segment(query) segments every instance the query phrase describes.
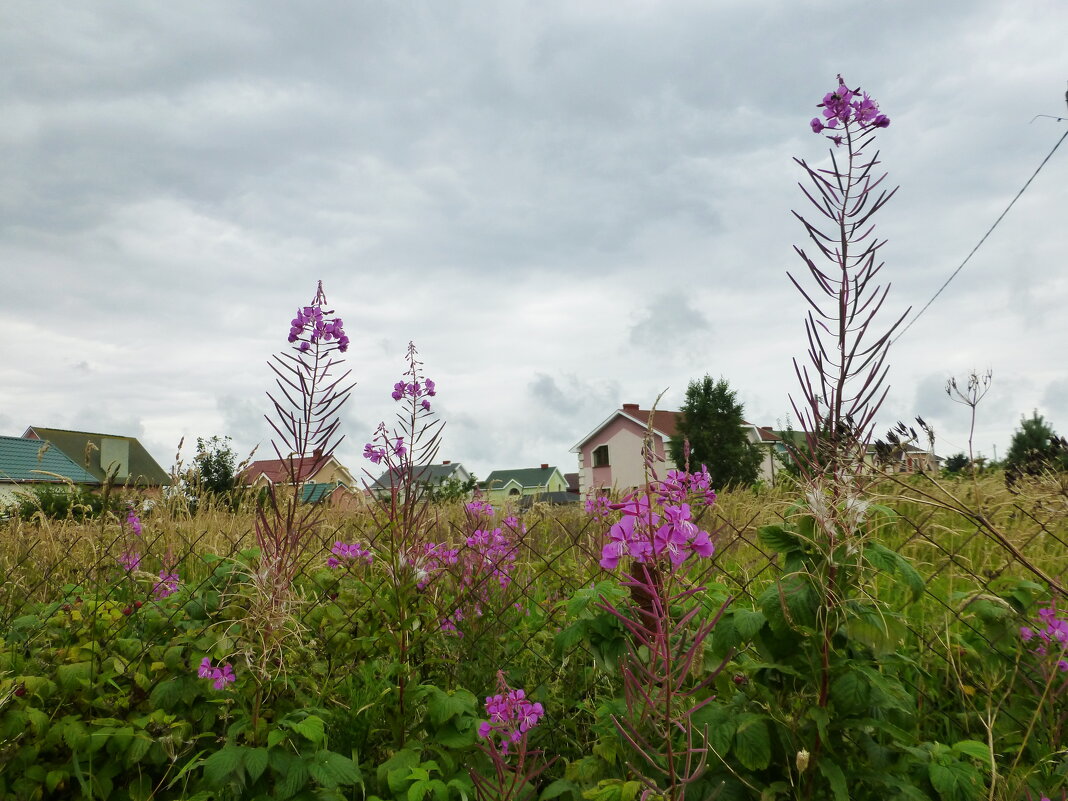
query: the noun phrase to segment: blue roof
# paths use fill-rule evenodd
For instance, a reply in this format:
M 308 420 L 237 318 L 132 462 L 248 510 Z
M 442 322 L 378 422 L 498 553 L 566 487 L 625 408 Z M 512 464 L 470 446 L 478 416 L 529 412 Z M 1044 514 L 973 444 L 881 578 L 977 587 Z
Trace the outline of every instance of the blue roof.
M 61 451 L 45 442 L 38 440 L 4 436 L 0 436 L 0 482 L 64 483 L 68 480 L 78 484 L 100 485 L 100 481 L 73 461 Z

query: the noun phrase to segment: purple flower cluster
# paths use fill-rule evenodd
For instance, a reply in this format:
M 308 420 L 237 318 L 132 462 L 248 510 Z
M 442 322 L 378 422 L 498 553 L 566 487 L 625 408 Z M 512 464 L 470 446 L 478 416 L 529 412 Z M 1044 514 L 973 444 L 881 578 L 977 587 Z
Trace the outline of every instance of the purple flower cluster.
M 1056 663 L 1057 669 L 1063 672 L 1068 672 L 1068 661 L 1065 657 L 1068 650 L 1068 618 L 1062 618 L 1058 616 L 1056 606 L 1052 605 L 1038 610 L 1040 622 L 1035 628 L 1025 626 L 1020 629 L 1021 639 L 1025 642 L 1036 642 L 1035 653 L 1044 656 L 1051 653 L 1058 658 Z
M 224 689 L 227 684 L 235 682 L 236 678 L 231 666 L 227 663 L 217 667 L 212 666 L 209 658 L 205 657 L 202 661 L 198 670 L 198 677 L 212 680 L 214 688 L 218 690 Z
M 302 352 L 309 350 L 312 345 L 321 341 L 325 343 L 336 342 L 338 350 L 342 353 L 346 352 L 350 341 L 343 329 L 343 322 L 341 318 L 336 318 L 331 320 L 326 317 L 333 313 L 329 311 L 324 312 L 319 305 L 310 305 L 297 310 L 296 316 L 291 320 L 291 326 L 288 338 L 289 343 L 295 343 L 308 331 L 308 336 L 306 340 L 302 340 L 299 348 Z
M 436 395 L 436 383 L 430 379 L 425 379 L 421 381 L 417 380 L 409 382 L 402 380 L 397 382 L 391 395 L 395 401 L 399 401 L 406 397 L 410 397 L 416 400 L 423 397 L 419 404 L 424 411 L 429 411 L 431 407 L 428 398 Z
M 598 494 L 587 497 L 585 504 L 585 511 L 596 520 L 604 520 L 608 518 L 612 515 L 613 506 L 608 496 L 603 494 Z
M 135 513 L 133 509 L 129 507 L 126 519 L 126 524 L 128 525 L 135 536 L 141 537 L 143 533 L 143 528 L 139 518 Z
M 371 563 L 373 558 L 370 551 L 361 547 L 359 544 L 347 544 L 337 540 L 331 550 L 332 556 L 327 559 L 327 566 L 331 568 L 337 568 L 343 566 L 347 566 L 358 560 L 362 560 L 369 564 Z
M 680 470 L 672 470 L 668 471 L 666 478 L 656 484 L 658 498 L 661 504 L 675 504 L 689 502 L 698 503 L 705 506 L 710 506 L 715 502 L 717 495 L 711 487 L 711 477 L 706 466 L 702 465 L 700 471 L 688 472 Z
M 411 549 L 406 561 L 412 565 L 416 575 L 418 588 L 423 589 L 429 582 L 431 576 L 447 566 L 454 565 L 459 561 L 459 549 L 448 548 L 444 543 L 425 543 Z
M 391 435 L 386 429 L 385 423 L 380 423 L 373 437 L 373 441 L 366 444 L 362 455 L 376 465 L 391 456 L 400 459 L 404 457 L 408 452 L 403 436 Z
M 133 550 L 129 550 L 122 553 L 118 558 L 118 562 L 126 572 L 131 572 L 135 570 L 139 567 L 141 560 L 141 556 L 139 552 Z
M 689 503 L 664 503 L 658 499 L 655 509 L 651 507 L 649 497 L 643 495 L 612 506 L 622 511 L 622 518 L 609 529 L 609 542 L 603 547 L 600 565 L 607 570 L 614 570 L 623 556 L 627 555 L 639 563 L 667 559 L 673 568 L 677 568 L 692 555 L 708 559 L 713 553 L 714 546 L 708 533 L 692 522 Z
M 504 535 L 501 528 L 491 530 L 477 529 L 466 540 L 467 549 L 464 554 L 464 583 L 473 586 L 485 588 L 487 578 L 495 579 L 503 590 L 512 582 L 511 574 L 517 554 L 517 546 Z
M 512 690 L 504 686 L 501 693 L 486 698 L 485 707 L 489 720 L 481 723 L 478 728 L 478 736 L 491 742 L 491 748 L 494 744 L 494 738 L 499 738 L 500 743 L 499 750 L 502 755 L 506 755 L 512 745 L 519 744 L 544 715 L 542 703 L 527 700 L 524 689 Z
M 809 121 L 813 132 L 818 134 L 827 129 L 836 130 L 840 123 L 844 128 L 853 122 L 861 131 L 870 127 L 885 128 L 890 124 L 889 118 L 880 112 L 878 103 L 866 93 L 861 93 L 859 88 L 852 90 L 847 87 L 843 79 L 838 75 L 839 86 L 825 95 L 822 102 L 817 107 L 823 109 L 823 121 L 818 116 Z M 827 136 L 838 145 L 842 143 L 842 137 L 837 135 Z
M 477 517 L 485 516 L 486 517 L 492 517 L 494 514 L 494 507 L 488 502 L 477 498 L 466 504 L 465 509 L 471 514 Z
M 177 593 L 180 584 L 180 580 L 177 573 L 168 571 L 166 568 L 159 572 L 159 581 L 154 584 L 153 589 L 153 597 L 157 600 L 161 600 Z

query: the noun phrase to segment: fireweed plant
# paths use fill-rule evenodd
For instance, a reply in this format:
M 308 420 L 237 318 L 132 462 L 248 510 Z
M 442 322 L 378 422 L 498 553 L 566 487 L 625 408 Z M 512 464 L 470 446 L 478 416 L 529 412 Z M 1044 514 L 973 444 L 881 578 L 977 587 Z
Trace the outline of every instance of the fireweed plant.
M 435 413 L 432 400 L 437 394 L 436 383 L 424 375 L 415 344 L 410 341 L 406 353 L 407 369 L 392 388 L 391 396 L 398 408 L 393 428 L 381 422 L 363 451 L 364 457 L 382 473 L 379 478 L 366 469 L 368 490 L 381 500 L 369 508 L 373 524 L 382 535 L 375 544 L 387 577 L 387 592 L 376 594 L 375 599 L 389 625 L 388 645 L 396 657 L 394 735 L 396 746 L 401 747 L 408 738 L 408 710 L 414 702 L 412 695 L 418 687 L 417 664 L 412 652 L 413 641 L 424 628 L 425 598 L 428 584 L 443 564 L 454 563 L 457 556 L 444 545 L 432 542 L 428 538 L 433 523 L 429 495 L 420 487 L 424 472 L 437 456 L 443 424 Z
M 903 557 L 875 541 L 875 535 L 890 522 L 890 512 L 871 502 L 865 491 L 872 473 L 864 461 L 875 415 L 886 394 L 887 355 L 891 337 L 905 315 L 880 330 L 876 323 L 889 289 L 875 283 L 883 264 L 876 259 L 885 242 L 874 235 L 873 217 L 897 191 L 882 188 L 886 176 L 877 174 L 878 153 L 871 153 L 876 134 L 891 123 L 872 97 L 839 79 L 817 106 L 822 112 L 809 123 L 812 131 L 832 142 L 828 166 L 815 166 L 795 158 L 807 181 L 800 189 L 815 211 L 814 223 L 795 210 L 813 249 L 795 248 L 808 270 L 808 282 L 789 276 L 809 307 L 805 322 L 809 365 L 795 363 L 802 399 L 791 399 L 805 435 L 806 447 L 793 449 L 803 499 L 787 513 L 784 524 L 761 528 L 761 542 L 782 557 L 780 577 L 756 601 L 764 619 L 754 638 L 759 660 L 778 664 L 775 683 L 755 682 L 739 687 L 746 703 L 772 710 L 773 730 L 787 773 L 766 776 L 772 787 L 800 798 L 844 797 L 847 791 L 864 797 L 900 791 L 910 784 L 905 761 L 891 761 L 879 771 L 854 756 L 865 746 L 900 755 L 914 702 L 894 674 L 881 672 L 894 658 L 891 646 L 901 628 L 900 617 L 871 591 L 877 574 L 896 574 L 916 598 L 924 591 L 921 577 Z M 873 727 L 864 722 L 876 717 L 894 724 L 890 727 Z
M 493 767 L 493 775 L 487 778 L 473 769 L 470 774 L 478 801 L 525 801 L 536 796 L 535 780 L 551 763 L 541 761 L 542 751 L 528 749 L 528 737 L 544 716 L 542 703 L 529 701 L 523 689 L 512 689 L 508 684 L 502 671 L 497 671 L 497 694 L 485 698 L 485 709 L 488 719 L 480 724 L 477 731 L 482 751 L 489 757 Z
M 694 583 L 684 570 L 693 562 L 711 557 L 715 550 L 710 534 L 694 522 L 692 508 L 711 505 L 716 500 L 706 468 L 695 474 L 672 469 L 664 480 L 658 480 L 653 467 L 653 443 L 651 426 L 644 443 L 646 489 L 607 506 L 621 515 L 611 527 L 599 561 L 604 570 L 616 570 L 625 559 L 621 585 L 630 592 L 630 604 L 617 604 L 604 597 L 600 606 L 619 620 L 627 633 L 627 647 L 620 664 L 627 714 L 612 717 L 624 741 L 641 759 L 630 765 L 648 791 L 673 801 L 683 800 L 687 787 L 703 776 L 708 756 L 707 735 L 694 721 L 695 714 L 712 700 L 712 687 L 724 663 L 709 672 L 704 669 L 704 644 L 730 602 L 730 598 L 710 616 L 703 599 L 705 587 Z M 602 519 L 604 505 L 593 502 L 587 509 L 595 518 Z

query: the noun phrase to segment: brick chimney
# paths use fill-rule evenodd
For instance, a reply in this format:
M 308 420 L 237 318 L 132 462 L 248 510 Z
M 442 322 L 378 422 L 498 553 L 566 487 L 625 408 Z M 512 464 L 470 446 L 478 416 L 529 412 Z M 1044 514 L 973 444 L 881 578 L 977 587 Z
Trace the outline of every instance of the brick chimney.
M 452 461 L 448 460 L 443 460 L 442 464 L 445 465 L 450 465 Z
M 542 463 L 540 467 L 542 468 L 540 469 L 548 469 L 549 467 L 549 465 L 545 463 Z
M 639 410 L 639 405 L 635 403 L 622 403 L 622 411 L 635 411 L 635 412 Z

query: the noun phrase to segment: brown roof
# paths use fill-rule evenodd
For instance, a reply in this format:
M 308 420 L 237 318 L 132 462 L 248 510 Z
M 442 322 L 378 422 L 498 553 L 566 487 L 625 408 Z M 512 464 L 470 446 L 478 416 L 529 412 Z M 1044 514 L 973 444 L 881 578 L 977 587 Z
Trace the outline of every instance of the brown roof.
M 774 442 L 781 441 L 781 437 L 775 434 L 771 427 L 759 426 L 755 426 L 761 441 L 764 442 Z
M 292 469 L 290 465 L 291 459 L 281 459 L 259 460 L 251 462 L 241 473 L 238 479 L 245 483 L 252 482 L 258 479 L 261 474 L 266 476 L 271 483 L 290 483 L 291 469 L 295 471 L 297 482 L 303 482 L 310 478 L 326 465 L 331 457 L 319 457 L 297 458 L 292 459 Z
M 676 411 L 656 410 L 653 414 L 653 428 L 673 438 L 677 430 L 677 420 L 681 413 Z M 620 411 L 638 420 L 643 426 L 648 424 L 650 410 L 640 408 L 635 404 L 624 404 Z

